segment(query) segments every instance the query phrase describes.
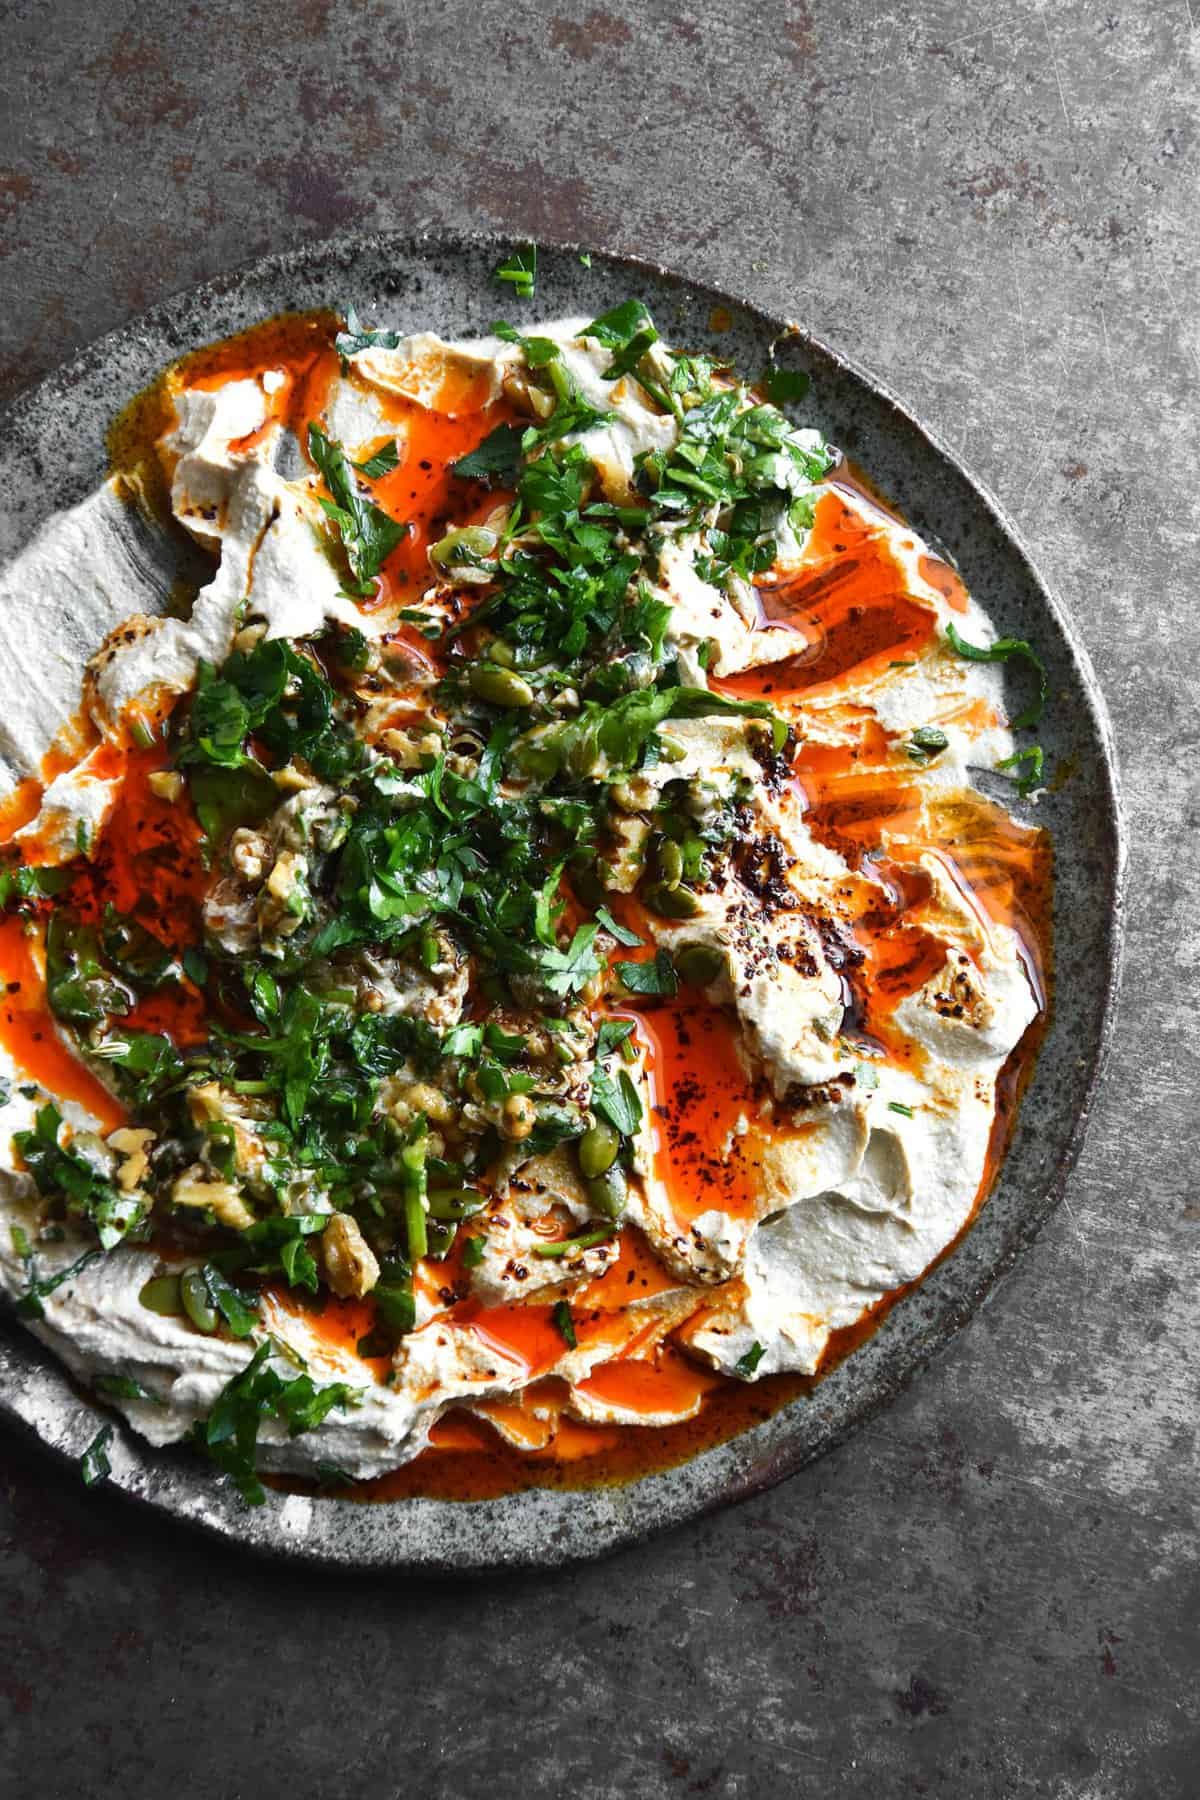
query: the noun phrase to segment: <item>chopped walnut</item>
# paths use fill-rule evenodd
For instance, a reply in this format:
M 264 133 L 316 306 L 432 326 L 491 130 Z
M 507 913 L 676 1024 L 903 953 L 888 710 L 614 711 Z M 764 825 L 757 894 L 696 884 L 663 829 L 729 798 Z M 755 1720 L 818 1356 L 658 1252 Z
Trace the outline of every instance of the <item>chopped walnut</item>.
M 270 842 L 263 834 L 241 827 L 234 831 L 230 843 L 230 860 L 233 867 L 246 882 L 253 884 L 261 881 L 272 853 Z
M 255 1215 L 246 1204 L 236 1184 L 210 1176 L 201 1163 L 192 1165 L 178 1177 L 171 1191 L 172 1204 L 189 1208 L 208 1208 L 220 1223 L 235 1231 L 245 1230 L 255 1222 Z
M 155 1133 L 149 1129 L 125 1127 L 108 1134 L 107 1143 L 122 1159 L 117 1171 L 117 1181 L 123 1192 L 130 1192 L 139 1186 L 149 1167 L 148 1147 L 154 1141 Z
M 289 794 L 305 791 L 321 784 L 303 759 L 294 759 L 288 763 L 272 771 L 270 777 L 277 788 Z
M 176 804 L 183 796 L 185 789 L 184 777 L 176 771 L 168 770 L 159 770 L 148 774 L 147 785 L 151 793 L 160 799 Z
M 370 1292 L 379 1280 L 380 1267 L 357 1222 L 351 1215 L 334 1212 L 321 1237 L 321 1258 L 326 1279 L 333 1292 L 342 1298 L 361 1297 Z

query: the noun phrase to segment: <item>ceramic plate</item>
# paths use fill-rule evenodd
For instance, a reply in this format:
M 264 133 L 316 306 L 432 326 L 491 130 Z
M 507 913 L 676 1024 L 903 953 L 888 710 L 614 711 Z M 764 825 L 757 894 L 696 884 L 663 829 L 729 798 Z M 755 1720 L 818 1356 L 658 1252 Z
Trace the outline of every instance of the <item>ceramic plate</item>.
M 472 1504 L 418 1499 L 383 1505 L 276 1495 L 252 1512 L 186 1452 L 152 1452 L 119 1425 L 111 1450 L 114 1485 L 143 1503 L 261 1551 L 341 1566 L 460 1572 L 526 1564 L 543 1567 L 607 1551 L 769 1486 L 826 1451 L 891 1399 L 983 1302 L 1056 1205 L 1079 1149 L 1110 1033 L 1120 948 L 1122 844 L 1114 758 L 1104 707 L 1086 656 L 1068 620 L 1031 565 L 1013 526 L 934 434 L 923 429 L 878 381 L 803 333 L 789 338 L 780 358 L 813 378 L 804 417 L 861 464 L 927 538 L 951 554 L 1000 632 L 1034 640 L 1049 667 L 1053 700 L 1040 735 L 1049 754 L 1071 777 L 1037 809 L 1055 844 L 1057 965 L 1053 1020 L 998 1184 L 966 1239 L 864 1346 L 806 1397 L 743 1435 L 680 1466 L 625 1486 L 568 1492 L 534 1490 Z M 95 344 L 14 403 L 0 431 L 0 560 L 13 556 L 51 512 L 80 500 L 104 477 L 104 432 L 114 413 L 178 354 L 283 310 L 352 304 L 368 322 L 455 335 L 479 333 L 515 303 L 489 279 L 506 242 L 388 234 L 347 238 L 272 258 L 168 302 Z M 632 293 L 645 300 L 670 342 L 729 355 L 745 370 L 760 370 L 785 324 L 748 303 L 645 264 L 593 253 L 590 268 L 567 248 L 540 253 L 536 315 L 597 314 Z M 0 1410 L 58 1452 L 76 1458 L 95 1434 L 99 1416 L 19 1323 L 0 1319 Z

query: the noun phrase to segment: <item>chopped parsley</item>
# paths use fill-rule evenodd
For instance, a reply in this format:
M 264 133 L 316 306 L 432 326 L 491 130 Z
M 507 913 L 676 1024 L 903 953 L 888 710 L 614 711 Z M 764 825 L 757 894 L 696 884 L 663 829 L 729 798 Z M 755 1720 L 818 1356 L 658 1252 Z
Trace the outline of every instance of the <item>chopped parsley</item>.
M 945 732 L 938 727 L 924 726 L 916 729 L 910 733 L 906 746 L 907 753 L 910 759 L 919 763 L 926 763 L 934 759 L 949 747 L 949 740 Z
M 537 268 L 537 249 L 535 244 L 528 243 L 510 253 L 494 270 L 494 280 L 509 285 L 517 298 L 524 300 L 532 299 L 536 290 Z
M 280 1420 L 291 1438 L 316 1428 L 333 1409 L 348 1410 L 359 1402 L 360 1392 L 342 1381 L 318 1387 L 306 1373 L 287 1380 L 270 1366 L 269 1359 L 278 1346 L 268 1337 L 259 1345 L 248 1364 L 224 1386 L 208 1417 L 194 1427 L 193 1442 L 230 1479 L 247 1505 L 261 1505 L 266 1495 L 256 1470 L 255 1452 L 262 1425 L 269 1420 Z
M 395 439 L 391 439 L 365 461 L 351 465 L 368 479 L 378 479 L 395 469 L 399 462 L 399 451 Z
M 395 330 L 369 328 L 362 323 L 353 307 L 346 307 L 346 328 L 338 334 L 335 340 L 335 347 L 339 355 L 346 361 L 366 349 L 375 348 L 394 350 L 402 343 L 402 334 Z
M 630 994 L 665 997 L 673 997 L 678 989 L 678 981 L 671 958 L 665 950 L 659 949 L 653 960 L 638 962 L 617 962 L 614 966 L 616 974 Z
M 97 1433 L 80 1458 L 80 1472 L 84 1484 L 90 1487 L 106 1479 L 111 1473 L 111 1461 L 108 1454 L 108 1449 L 114 1435 L 112 1426 L 106 1424 Z
M 1026 797 L 1041 785 L 1044 773 L 1045 754 L 1041 745 L 1033 745 L 1019 751 L 997 763 L 996 767 L 1001 770 L 1021 769 L 1022 765 L 1029 764 L 1028 770 L 1014 777 L 1018 792 L 1022 797 Z
M 801 401 L 806 395 L 810 386 L 810 378 L 802 371 L 773 367 L 764 373 L 759 384 L 771 402 L 778 406 Z
M 309 424 L 307 449 L 332 498 L 320 498 L 319 503 L 335 529 L 349 569 L 346 582 L 349 593 L 362 597 L 371 597 L 382 565 L 408 532 L 408 525 L 395 520 L 362 494 L 354 480 L 350 464 L 341 446 L 330 440 L 317 424 Z
M 1037 682 L 1036 696 L 1011 722 L 1013 729 L 1029 728 L 1040 722 L 1049 696 L 1049 676 L 1041 657 L 1027 640 L 1005 637 L 988 646 L 973 645 L 962 638 L 951 621 L 945 627 L 947 638 L 955 652 L 964 659 L 981 662 L 1006 662 L 1014 660 L 1023 662 L 1035 671 Z

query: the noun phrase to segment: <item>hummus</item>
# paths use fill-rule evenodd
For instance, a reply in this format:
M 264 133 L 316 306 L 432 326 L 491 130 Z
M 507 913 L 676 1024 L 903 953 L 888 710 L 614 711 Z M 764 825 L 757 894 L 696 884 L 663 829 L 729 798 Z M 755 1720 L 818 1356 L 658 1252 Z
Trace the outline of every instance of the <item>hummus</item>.
M 419 1456 L 464 1411 L 529 1455 L 695 1418 L 728 1383 L 819 1374 L 842 1343 L 953 1245 L 986 1194 L 1002 1140 L 1001 1085 L 1044 1008 L 1046 840 L 971 785 L 981 769 L 1034 789 L 1042 752 L 1013 735 L 1037 719 L 1044 681 L 1032 647 L 998 637 L 957 576 L 821 437 L 728 367 L 667 348 L 639 301 L 603 314 L 455 344 L 431 334 L 267 328 L 169 370 L 161 389 L 172 421 L 154 445 L 171 511 L 206 565 L 190 607 L 172 606 L 118 480 L 46 528 L 2 580 L 0 636 L 46 644 L 5 710 L 0 1021 L 0 1285 L 31 1329 L 154 1445 L 190 1438 L 254 1502 L 261 1468 L 347 1481 L 379 1475 Z M 1005 662 L 1040 693 L 1010 720 Z M 70 569 L 70 607 L 53 646 L 36 621 L 54 617 Z

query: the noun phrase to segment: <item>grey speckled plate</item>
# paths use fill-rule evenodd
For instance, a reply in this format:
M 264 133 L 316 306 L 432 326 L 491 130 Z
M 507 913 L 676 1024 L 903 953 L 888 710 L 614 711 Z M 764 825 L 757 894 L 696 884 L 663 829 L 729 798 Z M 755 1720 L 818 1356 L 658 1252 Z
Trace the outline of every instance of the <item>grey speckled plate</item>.
M 255 1549 L 333 1565 L 457 1572 L 591 1557 L 775 1483 L 824 1452 L 886 1404 L 971 1315 L 1055 1207 L 1078 1151 L 1110 1034 L 1121 938 L 1122 834 L 1113 750 L 1103 704 L 1084 651 L 995 503 L 884 388 L 828 348 L 802 335 L 788 339 L 780 360 L 813 376 L 806 416 L 861 463 L 921 531 L 950 552 L 1001 631 L 1035 640 L 1049 666 L 1053 698 L 1042 741 L 1074 774 L 1037 814 L 1053 831 L 1057 855 L 1055 1016 L 998 1186 L 965 1242 L 818 1391 L 742 1436 L 678 1468 L 620 1488 L 564 1493 L 539 1490 L 472 1505 L 418 1500 L 383 1506 L 273 1496 L 250 1512 L 202 1465 L 181 1452 L 155 1454 L 119 1426 L 112 1450 L 114 1484 L 147 1504 Z M 370 235 L 299 249 L 177 298 L 100 341 L 16 402 L 1 431 L 0 559 L 13 555 L 50 511 L 81 499 L 103 476 L 103 435 L 110 417 L 176 355 L 280 311 L 352 304 L 371 322 L 459 334 L 479 331 L 516 304 L 489 279 L 503 245 L 492 239 Z M 717 349 L 757 373 L 784 324 L 753 306 L 645 265 L 595 254 L 587 270 L 571 248 L 542 252 L 533 315 L 596 314 L 632 292 L 647 301 L 666 337 L 690 347 Z M 19 1324 L 0 1321 L 0 1409 L 63 1455 L 77 1457 L 97 1430 L 98 1416 Z M 711 314 L 727 307 L 731 324 L 714 338 Z

